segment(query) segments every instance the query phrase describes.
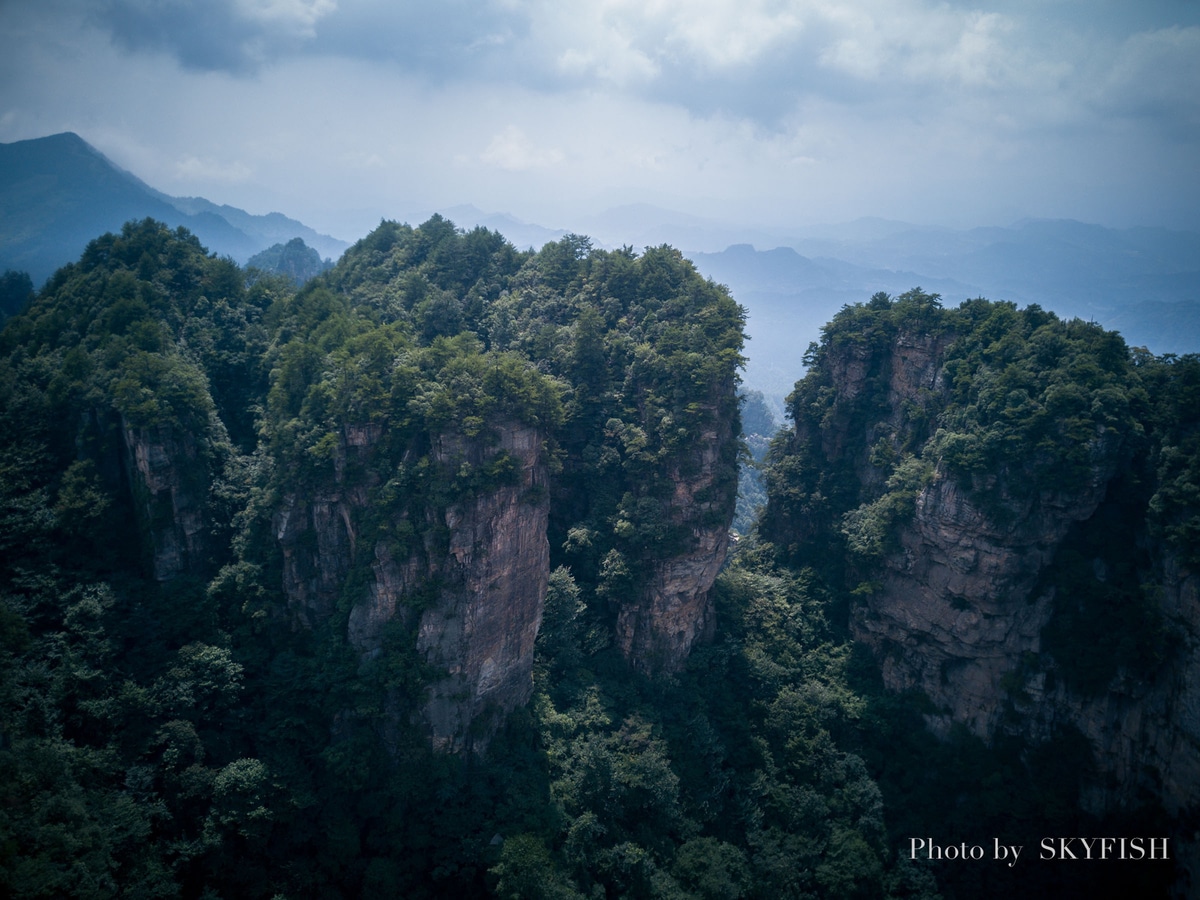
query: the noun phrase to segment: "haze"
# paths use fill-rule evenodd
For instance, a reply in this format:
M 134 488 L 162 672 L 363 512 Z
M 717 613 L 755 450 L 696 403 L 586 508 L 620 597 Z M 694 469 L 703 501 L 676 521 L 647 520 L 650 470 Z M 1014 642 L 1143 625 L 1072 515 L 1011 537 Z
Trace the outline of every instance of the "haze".
M 580 230 L 607 208 L 643 202 L 735 226 L 785 228 L 874 216 L 964 227 L 1034 217 L 1072 218 L 1113 226 L 1200 227 L 1200 6 L 1186 0 L 953 3 L 900 0 L 841 3 L 822 0 L 595 0 L 585 5 L 519 0 L 390 4 L 373 0 L 229 0 L 201 3 L 126 0 L 13 2 L 0 2 L 0 142 L 74 130 L 116 162 L 168 194 L 202 196 L 260 213 L 277 210 L 338 237 L 354 241 L 385 217 L 411 221 L 465 204 L 558 229 Z

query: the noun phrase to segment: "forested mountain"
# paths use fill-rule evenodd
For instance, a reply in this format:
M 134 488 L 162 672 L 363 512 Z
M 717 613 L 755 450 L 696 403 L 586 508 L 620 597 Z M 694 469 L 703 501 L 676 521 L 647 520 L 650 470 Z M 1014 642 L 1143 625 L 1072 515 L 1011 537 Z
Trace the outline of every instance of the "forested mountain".
M 304 286 L 208 254 L 194 235 L 146 219 L 94 240 L 0 334 L 0 883 L 14 897 L 945 897 L 1102 895 L 1161 896 L 1187 873 L 1173 862 L 1064 867 L 1034 859 L 1044 835 L 1151 835 L 1182 840 L 1194 803 L 1193 630 L 1196 626 L 1197 361 L 1130 352 L 1119 336 L 1039 310 L 977 300 L 951 310 L 920 291 L 849 307 L 826 329 L 767 459 L 768 504 L 757 533 L 731 541 L 744 412 L 755 456 L 773 424 L 759 396 L 737 396 L 745 311 L 671 247 L 604 252 L 576 235 L 521 253 L 498 234 L 433 218 L 416 228 L 387 221 Z M 918 835 L 944 843 L 1023 844 L 1022 862 L 932 863 L 907 851 Z
M 106 231 L 117 230 L 128 220 L 151 217 L 174 226 L 184 226 L 202 239 L 209 249 L 241 262 L 270 246 L 299 236 L 326 256 L 337 257 L 346 245 L 277 213 L 258 217 L 229 206 L 218 206 L 200 198 L 174 198 L 155 190 L 130 173 L 118 168 L 76 134 L 67 133 L 0 145 L 0 270 L 26 271 L 38 287 L 59 267 L 78 258 L 89 240 Z
M 297 237 L 290 240 L 286 243 L 278 243 L 251 257 L 246 263 L 247 268 L 254 268 L 270 274 L 282 275 L 287 278 L 297 287 L 332 267 L 331 260 L 322 260 L 316 250 L 306 245 L 302 239 Z
M 1157 228 L 1116 229 L 1067 220 L 1024 220 L 1005 227 L 953 229 L 878 219 L 792 229 L 733 226 L 641 203 L 615 208 L 577 220 L 572 227 L 597 237 L 597 246 L 655 246 L 665 241 L 681 248 L 702 274 L 730 288 L 748 312 L 747 333 L 752 341 L 745 376 L 747 387 L 763 392 L 777 414 L 797 375 L 795 342 L 806 344 L 840 308 L 880 291 L 898 293 L 916 285 L 955 301 L 986 295 L 1022 304 L 1034 303 L 1120 331 L 1131 346 L 1144 346 L 1156 354 L 1200 352 L 1200 234 Z M 0 271 L 28 272 L 37 288 L 60 266 L 77 258 L 92 237 L 146 216 L 190 230 L 211 250 L 246 265 L 252 257 L 299 238 L 322 259 L 336 259 L 348 245 L 278 213 L 255 215 L 198 197 L 170 197 L 117 167 L 74 133 L 0 145 Z M 501 232 L 518 248 L 536 248 L 561 239 L 566 232 L 465 205 L 442 211 L 459 222 Z
M 884 791 L 909 818 L 908 833 L 924 835 L 932 822 L 959 840 L 1029 845 L 1034 835 L 1173 835 L 1175 857 L 1194 867 L 1199 852 L 1188 829 L 1200 801 L 1200 718 L 1195 714 L 1200 671 L 1200 359 L 1131 352 L 1119 335 L 1078 319 L 1065 321 L 1038 307 L 974 300 L 943 310 L 938 297 L 915 290 L 894 299 L 882 294 L 839 313 L 806 358 L 811 370 L 788 399 L 794 427 L 773 444 L 768 472 L 769 502 L 759 529 L 779 564 L 811 569 L 840 601 L 830 613 L 872 663 L 870 677 L 945 741 L 920 747 L 925 761 L 879 760 Z M 1164 872 L 1105 866 L 1082 871 L 957 870 L 942 873 L 960 896 L 1037 888 L 1048 895 L 1150 896 Z M 1116 877 L 1134 878 L 1118 890 Z
M 287 280 L 246 276 L 232 261 L 208 256 L 194 237 L 147 220 L 92 242 L 3 332 L 6 690 L 4 731 L 6 884 L 18 894 L 217 891 L 246 895 L 385 884 L 388 891 L 479 891 L 502 854 L 489 841 L 533 828 L 539 842 L 556 834 L 543 806 L 510 779 L 541 777 L 541 795 L 550 789 L 544 754 L 529 773 L 473 761 L 490 742 L 497 761 L 542 738 L 527 716 L 505 731 L 506 715 L 530 703 L 537 639 L 547 648 L 540 666 L 563 673 L 542 718 L 560 728 L 586 707 L 609 724 L 590 733 L 618 747 L 621 729 L 645 730 L 647 764 L 667 772 L 653 730 L 599 697 L 583 653 L 631 679 L 677 672 L 715 623 L 710 587 L 726 552 L 736 484 L 741 309 L 672 250 L 602 253 L 576 237 L 524 254 L 490 231 L 463 233 L 438 217 L 415 229 L 387 222 L 298 294 Z M 639 866 L 669 865 L 681 837 L 678 798 L 664 799 L 675 837 Z M 63 830 L 88 836 L 73 851 L 61 847 Z M 105 825 L 113 808 L 124 809 L 126 831 Z M 628 843 L 614 829 L 612 853 Z

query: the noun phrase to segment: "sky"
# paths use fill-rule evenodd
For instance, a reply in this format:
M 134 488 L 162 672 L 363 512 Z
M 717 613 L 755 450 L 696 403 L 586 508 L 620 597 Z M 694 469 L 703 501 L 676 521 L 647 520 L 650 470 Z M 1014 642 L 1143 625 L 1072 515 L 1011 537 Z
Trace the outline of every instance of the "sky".
M 613 206 L 647 204 L 741 227 L 796 228 L 872 216 L 956 227 L 1009 224 L 1024 217 L 1072 218 L 1117 227 L 1147 225 L 1200 230 L 1200 0 L 839 0 L 341 0 L 0 0 L 0 143 L 73 130 L 118 164 L 169 195 L 203 197 L 258 213 L 279 211 L 344 240 L 356 240 L 385 218 L 416 222 L 432 211 L 466 205 L 569 231 Z

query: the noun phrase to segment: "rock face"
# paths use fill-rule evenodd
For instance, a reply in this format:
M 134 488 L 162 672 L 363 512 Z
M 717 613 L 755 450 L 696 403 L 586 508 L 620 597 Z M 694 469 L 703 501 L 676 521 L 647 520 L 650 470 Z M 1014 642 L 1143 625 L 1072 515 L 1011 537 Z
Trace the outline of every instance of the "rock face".
M 328 490 L 309 496 L 288 492 L 272 520 L 273 530 L 282 554 L 283 568 L 283 587 L 291 612 L 307 627 L 313 627 L 328 620 L 335 610 L 344 583 L 354 562 L 357 546 L 355 518 L 369 504 L 369 489 L 375 486 L 374 481 L 347 480 L 347 465 L 364 467 L 383 431 L 378 425 L 344 427 L 335 458 L 335 480 Z
M 350 498 L 337 492 L 308 498 L 289 493 L 273 520 L 274 530 L 283 555 L 283 586 L 290 608 L 306 626 L 312 627 L 327 620 L 332 615 L 343 582 L 349 572 L 354 556 L 354 532 Z
M 848 455 L 853 461 L 855 474 L 865 492 L 880 487 L 886 473 L 870 463 L 870 448 L 881 438 L 896 446 L 903 444 L 912 429 L 905 410 L 928 408 L 933 405 L 939 392 L 943 389 L 942 359 L 949 337 L 900 329 L 891 344 L 885 347 L 852 346 L 829 360 L 830 376 L 839 400 L 834 406 L 832 427 L 811 430 L 799 437 L 804 440 L 819 440 L 826 459 L 836 460 Z M 886 401 L 877 405 L 864 417 L 863 403 L 870 403 L 869 396 L 879 391 L 881 385 Z
M 495 429 L 494 441 L 446 433 L 434 440 L 429 460 L 445 470 L 485 466 L 503 454 L 512 462 L 512 475 L 502 484 L 444 506 L 376 511 L 422 536 L 400 552 L 393 541 L 377 537 L 369 547 L 359 548 L 359 523 L 367 516 L 373 483 L 351 483 L 345 472 L 364 468 L 381 436 L 378 427 L 344 429 L 336 461 L 336 489 L 311 499 L 289 496 L 275 517 L 275 530 L 284 558 L 284 590 L 296 618 L 310 627 L 332 619 L 360 554 L 369 554 L 363 573 L 348 596 L 347 638 L 366 660 L 382 652 L 390 625 L 415 636 L 416 652 L 443 677 L 435 677 L 418 713 L 436 748 L 452 751 L 481 750 L 505 714 L 528 700 L 532 687 L 533 650 L 545 598 L 549 571 L 547 467 L 543 435 L 535 428 L 509 423 Z
M 654 561 L 651 578 L 634 601 L 621 607 L 617 623 L 617 643 L 634 669 L 647 673 L 680 671 L 695 644 L 711 636 L 715 618 L 709 591 L 726 557 L 729 544 L 729 512 L 733 499 L 728 490 L 716 484 L 721 445 L 717 431 L 706 431 L 693 455 L 690 478 L 677 467 L 671 474 L 675 489 L 669 503 L 669 520 L 689 533 L 688 549 L 677 555 Z
M 1012 517 L 1002 525 L 992 521 L 967 498 L 957 482 L 941 475 L 916 497 L 913 519 L 900 529 L 901 552 L 885 559 L 880 587 L 857 612 L 853 624 L 856 638 L 872 646 L 880 659 L 886 686 L 897 691 L 920 688 L 943 713 L 936 721 L 940 725 L 961 722 L 981 736 L 991 738 L 1004 712 L 1005 679 L 1019 667 L 1027 654 L 1040 652 L 1040 635 L 1052 612 L 1052 596 L 1030 594 L 1070 526 L 1092 514 L 1101 500 L 1114 464 L 1101 468 L 1085 491 L 1071 496 L 1046 493 L 1004 498 Z
M 1046 737 L 1065 724 L 1077 728 L 1091 743 L 1098 769 L 1111 777 L 1108 785 L 1092 785 L 1083 799 L 1088 808 L 1099 813 L 1115 806 L 1135 804 L 1147 795 L 1159 798 L 1167 812 L 1175 816 L 1200 802 L 1200 575 L 1182 569 L 1169 554 L 1162 559 L 1162 609 L 1180 637 L 1178 649 L 1149 679 L 1121 675 L 1106 691 L 1095 697 L 1079 697 L 1060 682 L 1046 690 L 1046 678 L 1040 673 L 1032 673 L 1025 684 L 1030 700 L 1021 707 L 1027 731 Z
M 183 574 L 198 572 L 203 564 L 205 535 L 204 504 L 208 490 L 207 475 L 200 464 L 196 439 L 164 425 L 153 428 L 133 428 L 123 419 L 121 430 L 126 469 L 139 520 L 149 539 L 154 578 L 163 583 Z
M 438 573 L 442 587 L 434 604 L 420 615 L 416 647 L 428 663 L 446 672 L 446 676 L 432 685 L 423 713 L 436 748 L 453 751 L 480 749 L 506 713 L 528 701 L 531 692 L 534 647 L 547 589 L 549 569 L 547 469 L 540 434 L 533 428 L 504 429 L 498 445 L 484 453 L 455 439 L 440 440 L 434 455 L 444 463 L 474 456 L 480 465 L 491 455 L 503 451 L 516 461 L 519 475 L 516 482 L 447 509 L 442 514 L 449 536 L 448 551 Z M 362 649 L 371 646 L 364 632 L 355 632 L 356 622 L 377 617 L 382 590 L 352 613 L 351 638 Z
M 418 714 L 436 748 L 452 752 L 482 750 L 504 715 L 530 699 L 534 648 L 549 581 L 549 473 L 543 433 L 532 427 L 508 422 L 494 429 L 489 440 L 448 433 L 436 437 L 428 449 L 428 463 L 442 472 L 481 471 L 498 460 L 508 460 L 511 474 L 500 484 L 473 492 L 454 502 L 414 509 L 407 503 L 381 513 L 391 524 L 387 534 L 403 531 L 411 537 L 401 546 L 392 538 L 362 536 L 379 480 L 347 474 L 367 472 L 383 435 L 377 426 L 343 428 L 335 460 L 333 483 L 312 496 L 286 495 L 272 522 L 283 560 L 283 587 L 295 622 L 310 629 L 338 619 L 338 608 L 349 609 L 345 627 L 349 642 L 366 661 L 383 652 L 391 628 L 409 635 L 421 659 L 443 676 L 433 679 Z M 734 439 L 711 430 L 671 472 L 674 490 L 668 505 L 670 520 L 686 538 L 681 552 L 653 562 L 651 572 L 632 602 L 624 602 L 617 619 L 617 641 L 632 667 L 647 674 L 678 671 L 697 642 L 711 635 L 714 619 L 709 590 L 727 554 L 733 487 L 720 481 L 721 457 Z
M 1085 807 L 1097 813 L 1157 797 L 1172 814 L 1200 802 L 1200 577 L 1144 533 L 1138 538 L 1148 562 L 1139 573 L 1140 588 L 1154 596 L 1170 639 L 1158 660 L 1134 672 L 1113 664 L 1116 674 L 1097 688 L 1073 684 L 1048 635 L 1062 600 L 1046 577 L 1069 535 L 1099 514 L 1127 462 L 1119 434 L 1100 429 L 1086 446 L 1087 476 L 1067 487 L 1036 482 L 1029 471 L 1005 468 L 975 477 L 969 489 L 936 458 L 926 458 L 931 474 L 911 496 L 911 513 L 896 517 L 888 550 L 870 563 L 851 562 L 848 585 L 863 584 L 849 621 L 854 638 L 872 649 L 889 690 L 923 692 L 933 704 L 926 722 L 939 734 L 961 724 L 988 742 L 1001 731 L 1039 742 L 1071 729 L 1087 738 L 1099 776 L 1082 797 Z M 840 522 L 838 509 L 869 503 L 886 491 L 890 462 L 925 445 L 946 397 L 944 355 L 953 335 L 898 330 L 886 344 L 868 341 L 829 347 L 803 401 L 832 399 L 810 416 L 801 406 L 789 449 L 794 471 L 835 470 L 841 474 L 820 482 L 810 475 L 799 514 L 777 504 L 772 539 L 799 545 Z M 1102 582 L 1106 561 L 1096 557 L 1089 564 Z M 824 522 L 819 511 L 834 507 Z
M 1064 728 L 1077 729 L 1090 743 L 1097 770 L 1107 777 L 1089 787 L 1082 801 L 1095 814 L 1155 795 L 1172 815 L 1200 801 L 1200 577 L 1183 569 L 1169 556 L 1162 559 L 1162 612 L 1177 634 L 1177 650 L 1148 677 L 1122 672 L 1096 695 L 1073 690 L 1046 649 L 1044 631 L 1055 611 L 1054 591 L 1037 591 L 1038 579 L 1072 523 L 1093 513 L 1105 486 L 1099 479 L 1079 496 L 1042 498 L 1026 505 L 1024 518 L 1006 528 L 998 527 L 967 502 L 953 482 L 941 480 L 919 496 L 913 522 L 901 531 L 903 553 L 889 558 L 881 587 L 856 613 L 852 623 L 855 637 L 874 648 L 887 687 L 896 691 L 920 689 L 938 709 L 926 719 L 939 732 L 958 722 L 988 741 L 1000 730 L 1019 733 L 1034 741 L 1047 740 Z

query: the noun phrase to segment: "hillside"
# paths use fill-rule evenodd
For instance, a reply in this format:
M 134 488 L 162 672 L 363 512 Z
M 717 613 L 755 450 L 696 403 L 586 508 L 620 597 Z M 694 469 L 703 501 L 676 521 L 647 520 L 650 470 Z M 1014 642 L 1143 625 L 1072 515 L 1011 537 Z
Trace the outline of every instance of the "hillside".
M 760 396 L 738 396 L 745 310 L 670 246 L 605 252 L 576 234 L 526 252 L 486 229 L 461 230 L 437 215 L 417 227 L 386 221 L 303 287 L 209 254 L 197 237 L 146 219 L 95 239 L 0 330 L 0 889 L 12 897 L 145 895 L 154 897 L 409 896 L 756 898 L 1164 897 L 1185 890 L 1198 853 L 1189 831 L 1197 790 L 1196 702 L 1197 360 L 1130 351 L 1118 334 L 1033 307 L 974 300 L 952 309 L 919 290 L 849 306 L 825 328 L 789 401 L 792 422 L 767 452 L 767 506 L 755 533 L 732 536 L 744 414 L 754 456 L 774 424 Z M 1035 858 L 1045 836 L 1106 835 L 1171 841 L 1171 857 L 1071 867 Z M 1019 867 L 991 857 L 968 866 L 912 854 L 918 835 L 946 845 L 1023 846 Z
M 119 168 L 74 133 L 63 134 L 0 145 L 0 270 L 26 271 L 39 287 L 57 268 L 79 257 L 88 242 L 103 232 L 119 230 L 125 222 L 150 217 L 175 227 L 182 226 L 202 238 L 209 250 L 241 262 L 273 244 L 300 237 L 324 255 L 336 258 L 346 245 L 276 213 L 258 217 L 228 206 L 217 206 L 199 198 L 173 198 L 151 188 L 135 176 Z
M 246 267 L 286 277 L 297 287 L 332 267 L 330 260 L 322 260 L 316 250 L 307 246 L 300 237 L 290 239 L 287 243 L 277 243 L 247 259 Z
M 531 736 L 528 713 L 503 729 L 543 680 L 535 704 L 559 704 L 544 726 L 557 729 L 595 699 L 594 676 L 579 669 L 585 652 L 626 680 L 677 674 L 716 625 L 712 583 L 726 554 L 736 486 L 741 309 L 667 247 L 641 254 L 596 252 L 577 237 L 525 254 L 481 228 L 465 234 L 437 217 L 417 229 L 386 222 L 299 293 L 286 279 L 247 279 L 232 261 L 208 256 L 196 238 L 147 220 L 93 241 L 3 332 L 5 710 L 0 765 L 6 777 L 4 883 L 15 894 L 78 893 L 84 883 L 140 885 L 151 894 L 212 888 L 246 897 L 305 888 L 311 879 L 361 886 L 385 872 L 416 890 L 435 887 L 437 859 L 411 856 L 433 833 L 461 870 L 454 891 L 480 887 L 499 858 L 486 839 L 535 827 L 523 812 L 473 800 L 485 748 L 513 803 L 521 797 L 514 755 Z M 665 768 L 660 737 L 626 749 L 617 734 L 651 728 L 630 713 L 586 727 L 634 764 Z M 57 845 L 59 821 L 39 812 L 66 796 L 82 797 L 67 826 L 88 836 L 76 852 Z M 338 875 L 349 859 L 327 839 L 331 828 L 383 843 Z M 672 838 L 653 853 L 668 860 L 690 833 L 675 799 L 662 799 Z M 127 831 L 98 828 L 115 803 L 126 811 Z M 451 833 L 488 829 L 481 845 L 455 847 Z M 65 647 L 73 663 L 40 667 L 50 646 Z M 425 810 L 395 818 L 368 811 L 383 796 L 394 810 Z M 613 824 L 609 846 L 618 856 L 633 836 Z M 645 799 L 633 784 L 628 810 L 605 815 L 631 816 Z M 38 760 L 55 760 L 42 779 Z

